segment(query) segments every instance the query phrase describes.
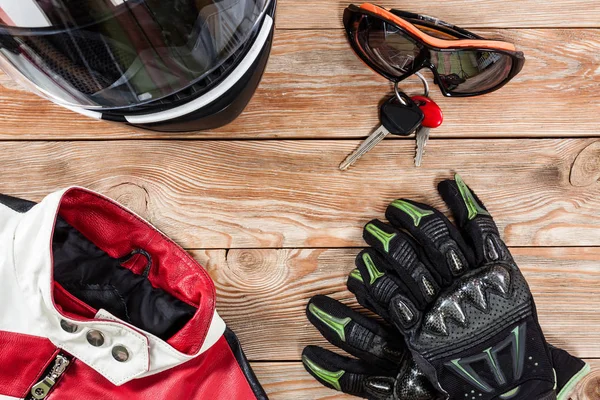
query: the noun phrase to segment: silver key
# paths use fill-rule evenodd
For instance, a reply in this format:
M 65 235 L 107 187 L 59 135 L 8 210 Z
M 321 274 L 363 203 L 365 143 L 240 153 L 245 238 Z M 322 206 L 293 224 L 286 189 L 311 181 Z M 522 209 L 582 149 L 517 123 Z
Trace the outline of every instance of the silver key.
M 390 134 L 389 130 L 388 130 L 382 125 L 374 131 L 368 138 L 363 141 L 357 149 L 347 156 L 345 160 L 340 164 L 339 169 L 344 171 L 358 161 L 361 157 L 372 149 L 386 137 Z
M 398 97 L 393 96 L 381 105 L 380 112 L 381 125 L 353 152 L 339 165 L 340 170 L 345 170 L 355 163 L 365 154 L 372 149 L 387 136 L 391 134 L 406 136 L 414 132 L 420 126 L 424 116 L 421 110 L 414 101 L 405 94 L 399 92 Z
M 425 153 L 425 149 L 430 135 L 430 129 L 439 127 L 443 121 L 443 115 L 442 111 L 434 101 L 425 96 L 414 96 L 413 100 L 418 103 L 425 114 L 425 117 L 416 133 L 416 155 L 414 161 L 416 167 L 420 167 Z
M 428 139 L 429 139 L 430 133 L 431 128 L 426 127 L 422 126 L 418 130 L 416 134 L 416 155 L 414 160 L 415 162 L 415 166 L 420 167 L 421 165 Z

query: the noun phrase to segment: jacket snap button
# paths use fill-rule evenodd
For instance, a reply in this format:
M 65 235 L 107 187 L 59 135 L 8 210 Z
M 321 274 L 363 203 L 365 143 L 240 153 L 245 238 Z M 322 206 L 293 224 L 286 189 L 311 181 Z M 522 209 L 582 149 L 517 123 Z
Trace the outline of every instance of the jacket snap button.
M 78 326 L 65 320 L 61 320 L 60 323 L 61 328 L 65 331 L 69 333 L 74 333 L 78 330 Z
M 105 340 L 103 335 L 100 331 L 96 330 L 90 330 L 86 335 L 86 336 L 88 343 L 95 347 L 99 347 L 103 345 Z
M 118 345 L 112 348 L 112 355 L 116 361 L 121 362 L 125 362 L 129 359 L 130 355 L 129 352 L 126 347 L 121 345 Z

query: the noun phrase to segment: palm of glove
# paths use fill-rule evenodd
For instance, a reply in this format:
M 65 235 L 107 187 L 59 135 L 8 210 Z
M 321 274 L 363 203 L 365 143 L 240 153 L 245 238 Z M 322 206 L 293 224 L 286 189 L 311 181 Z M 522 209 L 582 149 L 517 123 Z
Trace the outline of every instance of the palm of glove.
M 555 399 L 556 395 L 552 358 L 560 352 L 547 345 L 538 323 L 533 299 L 526 282 L 500 237 L 495 223 L 481 202 L 457 175 L 456 180 L 440 182 L 439 191 L 455 216 L 457 227 L 435 208 L 408 200 L 395 200 L 385 213 L 390 225 L 374 219 L 365 226 L 364 238 L 371 247 L 357 255 L 357 269 L 349 276 L 348 287 L 356 296 L 360 304 L 373 311 L 395 327 L 396 331 L 354 312 L 334 300 L 321 296 L 311 299 L 307 311 L 309 319 L 329 341 L 360 360 L 350 359 L 311 345 L 304 350 L 303 361 L 308 371 L 325 385 L 351 394 L 377 400 L 422 400 L 448 396 L 452 399 Z M 564 382 L 584 369 L 584 363 L 562 351 L 563 373 L 559 371 L 558 382 Z

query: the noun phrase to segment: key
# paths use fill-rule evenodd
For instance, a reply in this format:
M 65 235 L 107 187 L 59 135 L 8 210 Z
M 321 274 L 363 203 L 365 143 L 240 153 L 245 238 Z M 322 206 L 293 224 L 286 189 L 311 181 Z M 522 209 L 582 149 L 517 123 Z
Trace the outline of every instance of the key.
M 391 133 L 397 135 L 406 136 L 411 134 L 419 128 L 424 118 L 423 112 L 413 100 L 404 93 L 400 93 L 406 105 L 402 104 L 395 95 L 382 104 L 380 111 L 380 117 L 381 125 L 366 139 L 362 142 L 360 146 L 345 159 L 339 166 L 340 170 L 345 170 L 354 164 L 365 154 L 373 148 L 387 136 Z
M 422 111 L 424 116 L 421 126 L 416 133 L 416 147 L 415 166 L 420 167 L 425 152 L 425 148 L 430 134 L 430 129 L 439 127 L 443 121 L 443 113 L 439 106 L 432 100 L 424 96 L 414 96 L 412 98 Z

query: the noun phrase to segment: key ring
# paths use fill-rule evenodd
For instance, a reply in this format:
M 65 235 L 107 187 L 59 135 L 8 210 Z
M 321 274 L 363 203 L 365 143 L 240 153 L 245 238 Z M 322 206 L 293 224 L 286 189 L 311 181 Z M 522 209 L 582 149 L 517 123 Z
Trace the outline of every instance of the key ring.
M 420 79 L 424 86 L 424 95 L 425 97 L 429 97 L 429 85 L 427 81 L 420 72 L 416 72 L 415 75 Z M 395 82 L 394 83 L 394 88 L 395 94 L 400 103 L 404 105 L 404 106 L 408 106 L 408 105 L 405 100 L 404 100 L 400 94 L 399 86 L 399 82 L 397 81 Z

